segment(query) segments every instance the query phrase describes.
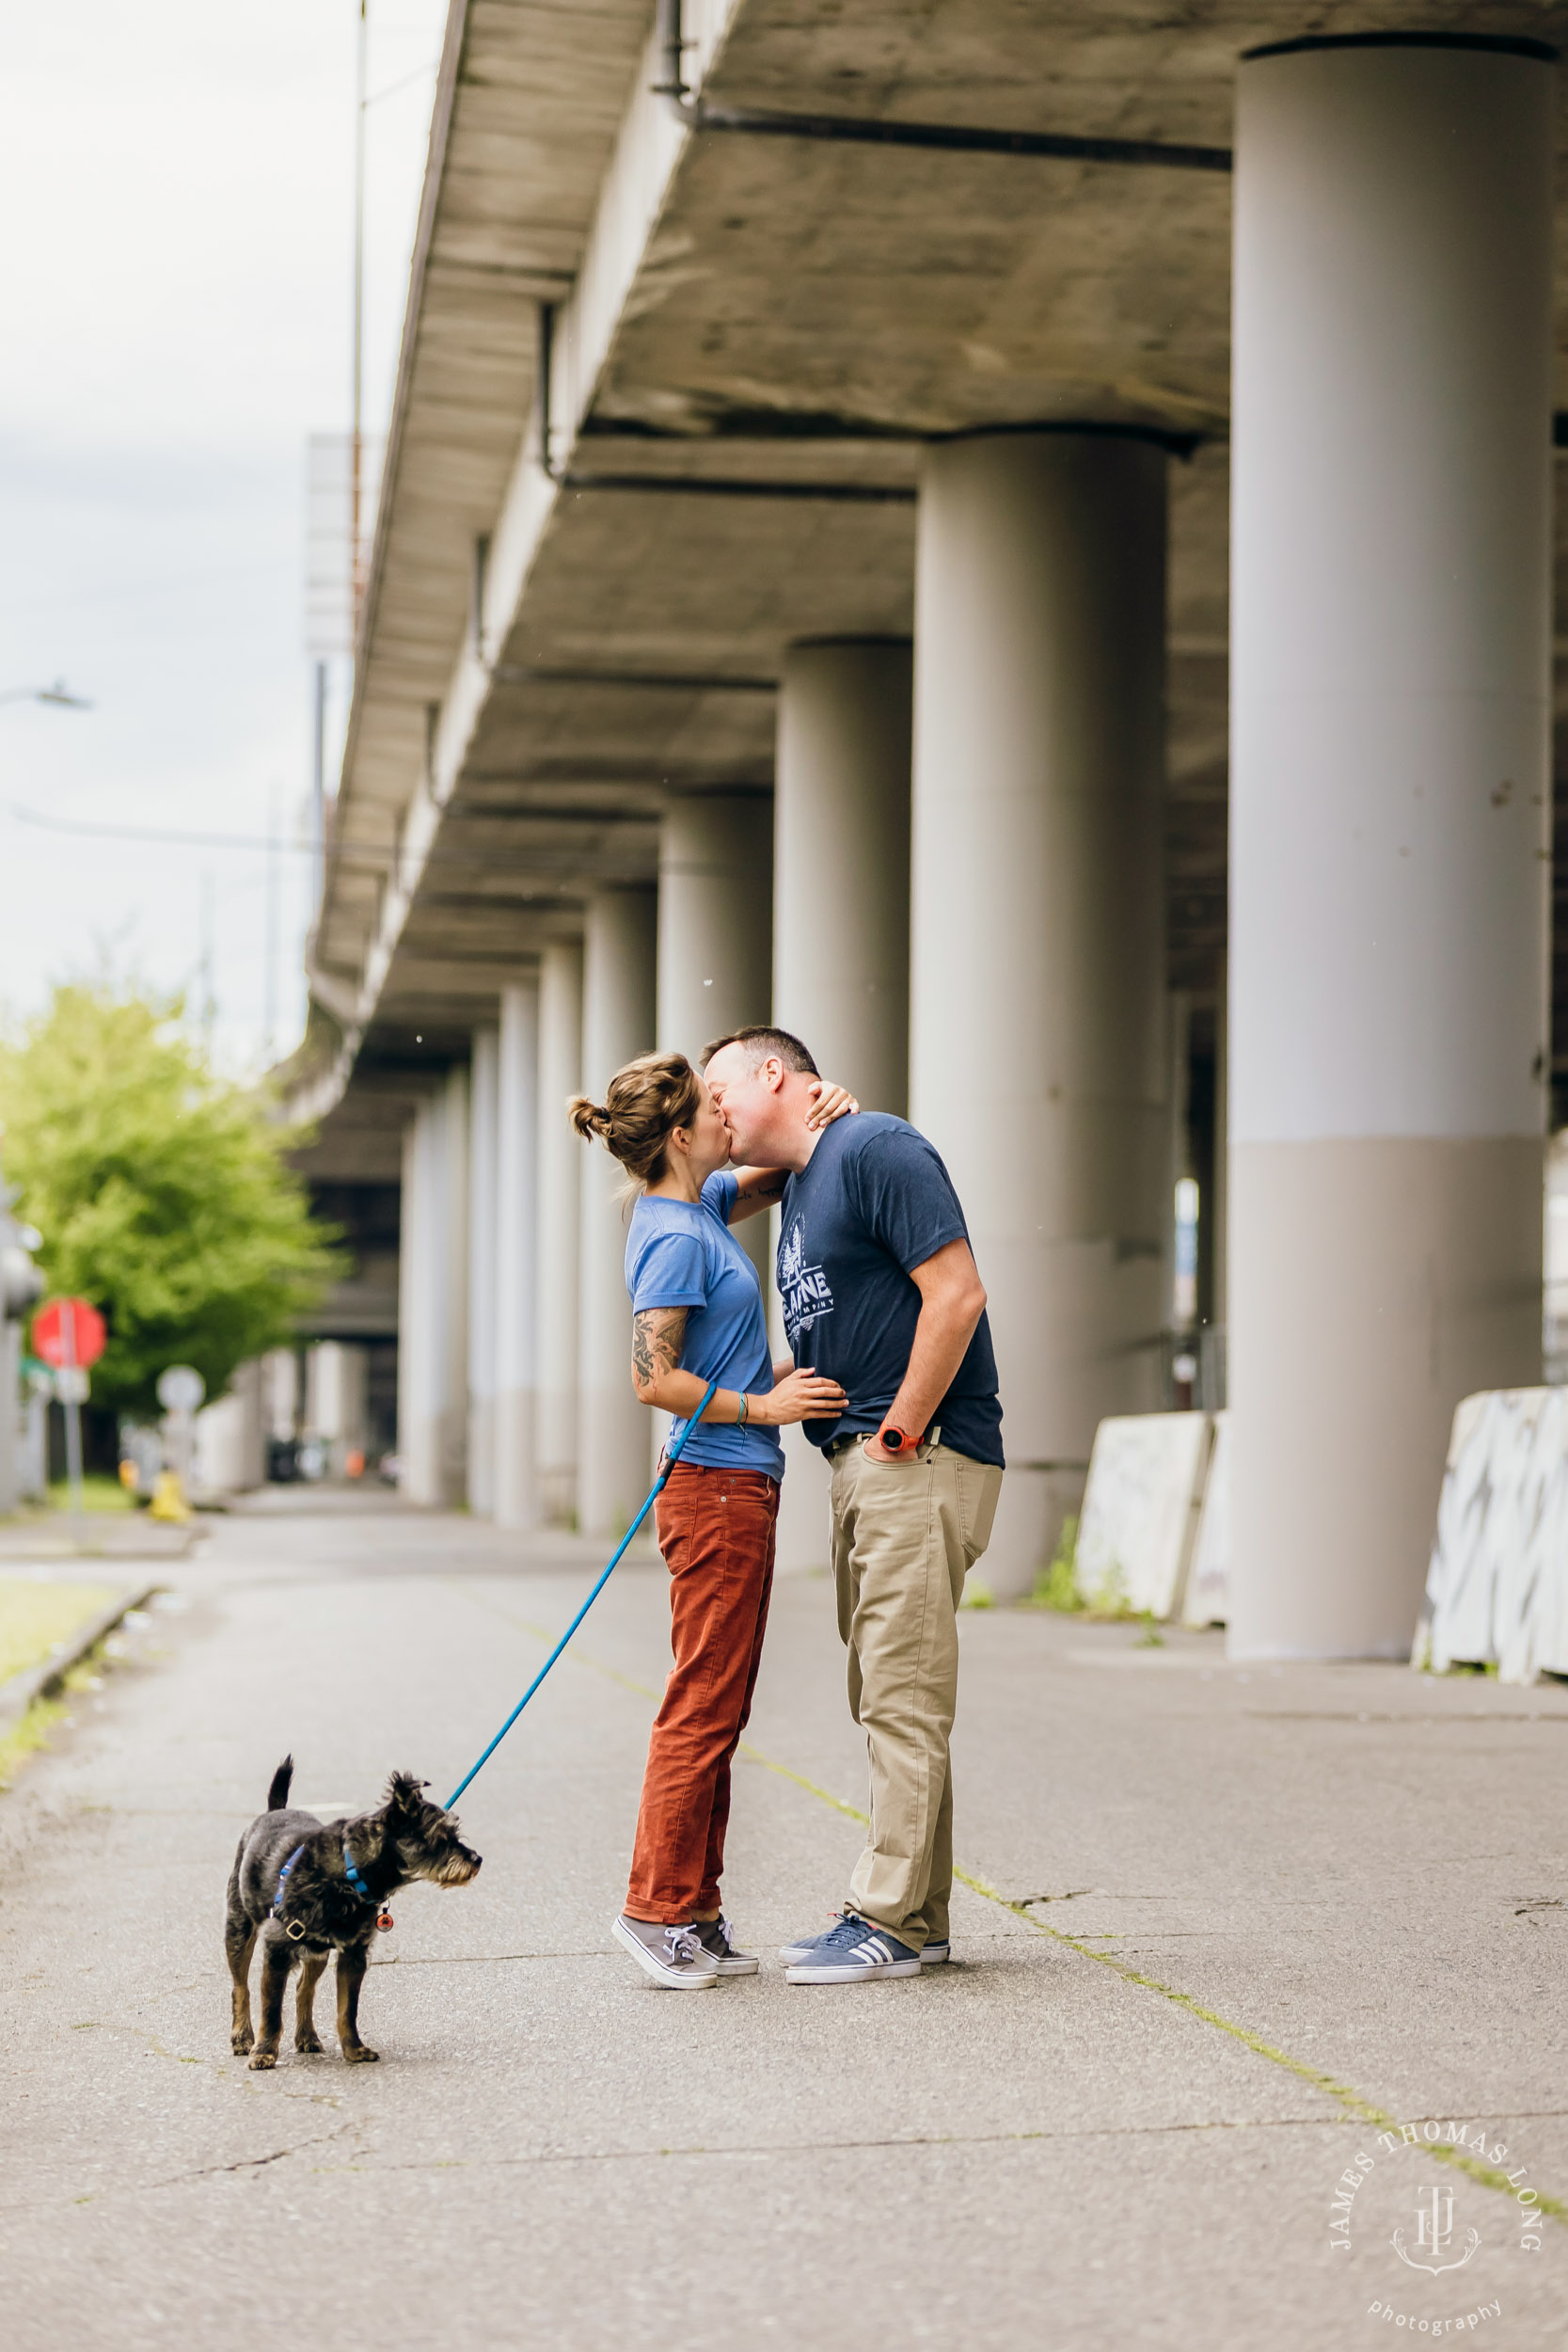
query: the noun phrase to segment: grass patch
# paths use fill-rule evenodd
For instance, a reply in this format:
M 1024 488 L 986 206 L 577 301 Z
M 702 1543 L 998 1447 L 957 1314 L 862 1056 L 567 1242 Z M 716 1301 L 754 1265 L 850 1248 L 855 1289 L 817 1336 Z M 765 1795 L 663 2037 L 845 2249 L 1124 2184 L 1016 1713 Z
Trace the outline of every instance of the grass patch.
M 996 1607 L 995 1597 L 989 1584 L 971 1576 L 967 1582 L 959 1606 L 971 1610 L 990 1610 Z
M 97 1647 L 64 1675 L 58 1695 L 37 1700 L 23 1718 L 8 1733 L 0 1736 L 0 1795 L 9 1790 L 21 1767 L 30 1756 L 47 1745 L 49 1735 L 68 1715 L 71 1698 L 96 1686 L 103 1659 L 102 1649 Z
M 55 1647 L 115 1599 L 119 1587 L 0 1577 L 0 1683 L 44 1662 Z
M 83 1482 L 83 1509 L 87 1514 L 132 1512 L 136 1508 L 133 1495 L 119 1480 L 101 1473 L 85 1475 Z M 67 1511 L 71 1507 L 68 1482 L 53 1482 L 49 1487 L 49 1503 L 54 1510 Z

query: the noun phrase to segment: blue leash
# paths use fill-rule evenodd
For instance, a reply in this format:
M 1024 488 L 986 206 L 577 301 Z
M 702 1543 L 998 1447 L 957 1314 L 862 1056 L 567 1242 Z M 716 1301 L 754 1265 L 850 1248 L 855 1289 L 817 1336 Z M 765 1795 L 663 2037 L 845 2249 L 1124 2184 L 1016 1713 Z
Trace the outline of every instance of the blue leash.
M 711 1402 L 720 1383 L 716 1377 L 709 1385 L 698 1407 L 667 1454 L 663 1467 L 623 1539 L 574 1619 L 524 1694 L 482 1755 L 447 1800 L 447 1810 L 451 1809 L 495 1752 L 554 1666 L 620 1561 L 664 1486 L 691 1433 Z

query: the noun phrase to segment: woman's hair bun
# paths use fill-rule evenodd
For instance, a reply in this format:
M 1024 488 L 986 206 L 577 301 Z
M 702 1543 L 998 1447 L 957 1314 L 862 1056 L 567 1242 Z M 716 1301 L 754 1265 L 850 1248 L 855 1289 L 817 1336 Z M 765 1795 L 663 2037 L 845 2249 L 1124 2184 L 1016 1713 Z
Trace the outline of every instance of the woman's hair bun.
M 595 1104 L 588 1096 L 579 1095 L 570 1099 L 567 1107 L 572 1122 L 579 1136 L 585 1138 L 607 1136 L 611 1124 L 611 1116 L 607 1106 Z
M 669 1136 L 677 1128 L 689 1128 L 702 1106 L 702 1083 L 685 1056 L 668 1053 L 641 1056 L 615 1073 L 607 1086 L 607 1101 L 602 1106 L 582 1094 L 569 1099 L 566 1108 L 579 1136 L 601 1139 L 613 1157 L 626 1168 L 635 1188 L 657 1180 L 663 1171 Z

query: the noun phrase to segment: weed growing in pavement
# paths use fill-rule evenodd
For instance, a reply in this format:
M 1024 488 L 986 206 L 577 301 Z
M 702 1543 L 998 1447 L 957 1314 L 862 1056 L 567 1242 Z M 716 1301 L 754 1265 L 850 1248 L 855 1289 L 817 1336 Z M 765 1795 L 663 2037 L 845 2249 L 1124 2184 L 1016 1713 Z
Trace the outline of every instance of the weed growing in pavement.
M 1066 1517 L 1051 1565 L 1037 1574 L 1033 1591 L 1022 1605 L 1081 1616 L 1085 1623 L 1141 1621 L 1144 1630 L 1136 1646 L 1157 1647 L 1165 1645 L 1151 1611 L 1133 1609 L 1127 1596 L 1125 1575 L 1118 1563 L 1114 1565 L 1099 1593 L 1090 1600 L 1077 1585 L 1076 1569 L 1077 1517 Z
M 0 1740 L 0 1794 L 8 1791 L 18 1770 L 26 1757 L 45 1744 L 50 1731 L 66 1711 L 66 1703 L 63 1699 L 36 1701 L 17 1725 Z
M 959 1606 L 971 1610 L 990 1610 L 997 1605 L 992 1591 L 986 1582 L 972 1576 L 967 1582 Z
M 1077 1516 L 1069 1515 L 1064 1519 L 1054 1553 L 1049 1565 L 1038 1573 L 1032 1592 L 1025 1605 L 1065 1613 L 1080 1613 L 1086 1605 L 1075 1582 L 1075 1556 L 1078 1523 Z

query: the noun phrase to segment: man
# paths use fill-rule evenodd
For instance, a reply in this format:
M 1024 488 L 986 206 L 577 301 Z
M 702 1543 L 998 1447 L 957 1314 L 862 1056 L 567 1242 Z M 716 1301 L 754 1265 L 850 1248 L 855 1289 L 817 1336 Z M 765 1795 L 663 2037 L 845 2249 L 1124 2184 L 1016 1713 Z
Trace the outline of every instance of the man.
M 957 1609 L 966 1574 L 988 1544 L 1002 1480 L 1001 1409 L 985 1299 L 959 1204 L 941 1157 L 916 1130 L 896 1117 L 866 1113 L 816 1132 L 807 1125 L 816 1065 L 801 1041 L 778 1028 L 747 1027 L 715 1042 L 704 1056 L 705 1080 L 730 1131 L 734 1161 L 789 1170 L 782 1198 L 778 1279 L 794 1362 L 839 1382 L 850 1402 L 837 1418 L 802 1424 L 832 1463 L 832 1552 L 840 1632 L 847 1647 L 850 1709 L 867 1736 L 872 1821 L 842 1915 L 825 1934 L 783 1948 L 791 1984 L 832 1984 L 910 1975 L 948 1957 L 953 1823 L 948 1747 L 957 1697 Z

